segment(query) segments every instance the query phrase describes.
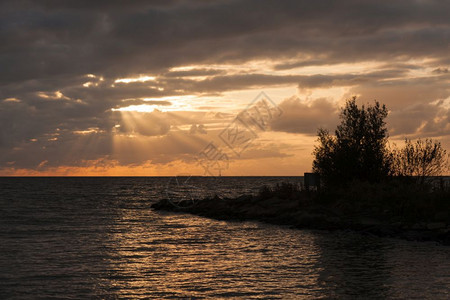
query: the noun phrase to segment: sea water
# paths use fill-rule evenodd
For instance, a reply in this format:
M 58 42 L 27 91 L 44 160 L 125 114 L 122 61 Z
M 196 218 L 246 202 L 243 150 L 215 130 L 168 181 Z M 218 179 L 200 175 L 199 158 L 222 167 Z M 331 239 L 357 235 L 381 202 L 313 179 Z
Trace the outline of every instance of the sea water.
M 253 222 L 219 221 L 187 214 L 156 212 L 149 207 L 158 199 L 178 194 L 235 196 L 244 193 L 256 193 L 262 184 L 272 185 L 283 181 L 300 182 L 302 178 L 263 177 L 178 178 L 131 177 L 110 177 L 106 178 L 0 178 L 0 299 L 83 299 L 148 298 L 153 299 L 176 298 L 269 298 L 300 299 L 339 298 L 450 299 L 450 248 L 431 242 L 414 242 L 369 236 L 343 231 L 334 232 L 302 230 Z

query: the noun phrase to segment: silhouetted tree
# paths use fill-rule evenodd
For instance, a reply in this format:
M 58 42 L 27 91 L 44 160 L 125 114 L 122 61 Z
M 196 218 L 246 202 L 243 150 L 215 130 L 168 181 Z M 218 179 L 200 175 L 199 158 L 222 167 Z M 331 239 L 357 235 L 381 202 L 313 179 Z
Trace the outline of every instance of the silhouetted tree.
M 423 183 L 425 178 L 431 176 L 438 176 L 448 169 L 448 158 L 446 150 L 442 148 L 441 143 L 430 139 L 423 140 L 419 139 L 415 142 L 405 138 L 405 146 L 401 149 L 394 149 L 392 152 L 392 174 L 398 176 L 416 176 L 421 184 Z
M 385 106 L 376 101 L 374 105 L 364 106 L 358 107 L 356 103 L 356 97 L 347 101 L 345 106 L 341 111 L 340 116 L 341 122 L 335 131 L 335 136 L 331 136 L 327 130 L 323 129 L 318 129 L 318 137 L 319 145 L 315 147 L 313 154 L 315 157 L 313 164 L 313 171 L 319 173 L 326 184 L 338 184 L 356 179 L 372 182 L 381 180 L 389 175 L 390 169 L 390 156 L 386 146 L 388 136 L 385 122 L 388 112 Z

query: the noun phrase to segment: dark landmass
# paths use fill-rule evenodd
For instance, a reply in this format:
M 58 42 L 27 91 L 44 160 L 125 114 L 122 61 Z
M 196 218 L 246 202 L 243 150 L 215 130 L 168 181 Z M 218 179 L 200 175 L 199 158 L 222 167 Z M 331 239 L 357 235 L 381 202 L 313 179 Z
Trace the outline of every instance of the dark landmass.
M 152 209 L 176 212 L 184 212 L 221 220 L 254 220 L 274 224 L 287 225 L 293 228 L 306 229 L 315 229 L 332 231 L 337 230 L 350 230 L 370 235 L 399 238 L 414 241 L 435 241 L 445 245 L 450 245 L 450 223 L 447 194 L 432 193 L 428 191 L 416 190 L 409 185 L 385 186 L 360 184 L 356 186 L 357 191 L 348 187 L 339 191 L 327 192 L 307 191 L 290 184 L 284 184 L 274 188 L 263 187 L 258 195 L 245 195 L 235 198 L 223 198 L 217 197 L 207 198 L 193 202 L 185 201 L 175 204 L 167 199 L 163 199 L 152 205 Z

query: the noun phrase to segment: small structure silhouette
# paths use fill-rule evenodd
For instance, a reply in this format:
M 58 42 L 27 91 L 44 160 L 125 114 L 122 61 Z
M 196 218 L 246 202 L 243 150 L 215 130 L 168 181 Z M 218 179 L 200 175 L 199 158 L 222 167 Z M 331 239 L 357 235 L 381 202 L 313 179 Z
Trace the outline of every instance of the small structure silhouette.
M 304 173 L 304 183 L 306 190 L 308 190 L 309 191 L 311 187 L 314 187 L 314 189 L 319 190 L 320 188 L 320 175 L 317 173 Z

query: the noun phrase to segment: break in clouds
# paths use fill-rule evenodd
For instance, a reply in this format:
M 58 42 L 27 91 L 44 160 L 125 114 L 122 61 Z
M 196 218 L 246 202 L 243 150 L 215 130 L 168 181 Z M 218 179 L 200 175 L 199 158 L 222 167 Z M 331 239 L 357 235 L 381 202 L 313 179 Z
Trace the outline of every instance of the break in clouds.
M 389 124 L 391 136 L 399 138 L 424 136 L 448 139 L 450 132 L 450 1 L 201 1 L 135 1 L 125 4 L 120 1 L 49 1 L 1 1 L 0 9 L 0 169 L 29 169 L 40 170 L 61 166 L 85 166 L 92 162 L 110 160 L 120 165 L 137 165 L 150 161 L 154 164 L 167 164 L 179 160 L 193 163 L 196 154 L 227 124 L 245 103 L 235 98 L 239 91 L 254 90 L 247 103 L 263 89 L 295 89 L 294 94 L 270 95 L 285 113 L 271 124 L 271 136 L 294 134 L 312 137 L 319 126 L 331 128 L 338 122 L 338 111 L 344 99 L 357 95 L 362 102 L 378 100 L 390 108 Z M 289 146 L 261 140 L 251 150 L 252 157 L 289 157 Z M 143 106 L 152 109 L 139 112 Z

